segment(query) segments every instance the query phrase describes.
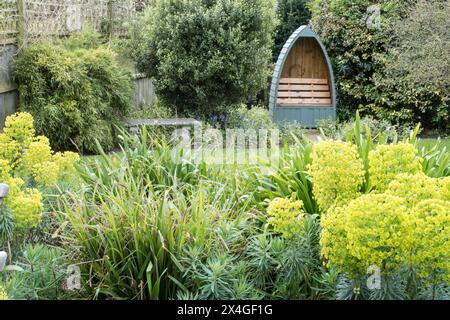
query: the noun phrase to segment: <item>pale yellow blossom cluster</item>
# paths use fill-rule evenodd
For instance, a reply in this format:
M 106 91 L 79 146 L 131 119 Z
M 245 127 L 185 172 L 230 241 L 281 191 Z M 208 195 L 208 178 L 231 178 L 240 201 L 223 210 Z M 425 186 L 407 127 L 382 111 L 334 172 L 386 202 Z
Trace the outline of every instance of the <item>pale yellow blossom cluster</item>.
M 272 225 L 276 233 L 280 233 L 284 238 L 290 238 L 295 235 L 302 233 L 304 228 L 304 220 L 305 214 L 303 210 L 303 202 L 298 200 L 293 200 L 282 198 L 278 198 L 271 201 L 268 207 L 267 212 L 269 217 L 268 220 L 269 225 Z
M 335 205 L 342 205 L 359 196 L 361 187 L 364 181 L 364 171 L 363 164 L 358 154 L 356 146 L 349 143 L 338 141 L 330 141 L 321 142 L 315 145 L 312 154 L 312 162 L 309 168 L 309 173 L 313 181 L 313 190 L 314 196 L 320 208 L 323 212 Z
M 372 192 L 356 197 L 347 204 L 334 206 L 324 213 L 321 219 L 322 232 L 320 241 L 322 254 L 328 266 L 333 266 L 350 275 L 362 275 L 366 273 L 369 266 L 376 265 L 385 273 L 395 272 L 404 266 L 416 271 L 419 277 L 428 281 L 442 281 L 450 284 L 450 201 L 450 178 L 430 178 L 421 171 L 421 161 L 417 156 L 414 146 L 402 143 L 398 145 L 378 146 L 370 155 L 369 174 L 373 188 Z
M 17 228 L 28 228 L 35 227 L 40 221 L 42 214 L 42 196 L 38 189 L 31 187 L 32 185 L 49 187 L 53 185 L 59 180 L 67 177 L 74 172 L 75 165 L 79 160 L 79 155 L 71 152 L 59 153 L 54 154 L 50 146 L 49 140 L 43 136 L 35 136 L 35 131 L 33 125 L 33 117 L 27 113 L 17 113 L 6 118 L 4 133 L 0 134 L 0 182 L 8 184 L 11 190 L 6 203 L 12 211 Z

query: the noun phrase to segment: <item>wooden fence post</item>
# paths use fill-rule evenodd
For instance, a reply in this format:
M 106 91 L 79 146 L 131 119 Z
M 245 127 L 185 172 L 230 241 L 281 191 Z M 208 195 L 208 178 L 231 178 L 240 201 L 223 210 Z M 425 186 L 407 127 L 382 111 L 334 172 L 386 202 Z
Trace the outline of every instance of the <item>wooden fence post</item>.
M 26 0 L 16 0 L 17 6 L 17 32 L 18 30 L 17 37 L 17 43 L 19 50 L 26 46 L 26 15 L 25 17 L 26 11 L 25 13 L 26 7 Z

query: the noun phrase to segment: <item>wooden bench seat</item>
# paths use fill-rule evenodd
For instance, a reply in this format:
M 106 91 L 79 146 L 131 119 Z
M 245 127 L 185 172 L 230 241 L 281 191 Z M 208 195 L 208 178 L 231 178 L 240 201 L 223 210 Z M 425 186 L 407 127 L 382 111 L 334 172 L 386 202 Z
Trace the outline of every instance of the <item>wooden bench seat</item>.
M 282 107 L 317 106 L 332 106 L 332 100 L 329 83 L 327 79 L 290 78 L 281 78 L 278 90 L 277 104 Z

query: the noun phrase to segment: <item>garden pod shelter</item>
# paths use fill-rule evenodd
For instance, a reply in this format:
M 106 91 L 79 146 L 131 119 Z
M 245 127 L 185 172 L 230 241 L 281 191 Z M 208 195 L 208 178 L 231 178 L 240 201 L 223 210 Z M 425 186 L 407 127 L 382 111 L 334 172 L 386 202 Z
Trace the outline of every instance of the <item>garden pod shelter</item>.
M 305 128 L 315 128 L 317 120 L 326 119 L 336 120 L 336 94 L 333 70 L 328 56 L 318 36 L 307 26 L 301 26 L 289 38 L 282 49 L 274 70 L 271 87 L 269 105 L 271 115 L 274 121 L 278 123 L 295 121 Z

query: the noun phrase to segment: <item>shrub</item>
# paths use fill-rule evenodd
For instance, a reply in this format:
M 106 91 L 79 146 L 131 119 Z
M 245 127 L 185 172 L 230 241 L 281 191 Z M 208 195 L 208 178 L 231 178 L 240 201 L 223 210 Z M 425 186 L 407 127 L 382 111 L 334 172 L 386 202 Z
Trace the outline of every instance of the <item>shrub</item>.
M 228 127 L 231 128 L 254 129 L 257 130 L 262 129 L 266 129 L 268 130 L 277 128 L 276 124 L 272 120 L 270 116 L 269 111 L 263 106 L 254 106 L 248 110 L 247 105 L 241 104 L 232 111 L 229 116 Z
M 389 185 L 387 188 L 386 193 L 404 198 L 406 199 L 408 204 L 412 206 L 423 200 L 430 199 L 440 199 L 444 194 L 442 186 L 444 180 L 442 179 L 431 178 L 422 173 L 408 174 L 403 173 L 396 176 L 394 180 Z
M 15 61 L 14 76 L 19 86 L 20 97 L 21 101 L 20 110 L 28 112 L 34 116 L 36 132 L 48 137 L 53 148 L 59 150 L 76 149 L 89 152 L 95 151 L 97 141 L 106 149 L 111 149 L 116 141 L 116 133 L 115 126 L 122 126 L 122 120 L 131 104 L 132 86 L 130 75 L 123 71 L 116 61 L 114 53 L 108 47 L 86 48 L 67 48 L 62 44 L 40 44 L 28 46 Z
M 375 150 L 370 151 L 369 156 L 369 181 L 372 188 L 377 191 L 382 192 L 386 189 L 388 184 L 395 179 L 396 176 L 401 173 L 407 173 L 414 174 L 422 171 L 422 159 L 418 156 L 418 152 L 414 146 L 409 143 L 401 143 L 394 145 L 378 145 Z
M 350 1 L 330 0 L 314 0 L 309 4 L 312 12 L 312 17 L 311 21 L 313 28 L 320 36 L 331 57 L 334 67 L 338 92 L 338 112 L 341 118 L 347 119 L 353 116 L 356 110 L 368 111 L 364 108 L 376 99 L 374 92 L 374 83 L 372 78 L 377 69 L 377 64 L 374 57 L 385 52 L 384 46 L 388 35 L 384 34 L 384 24 L 386 20 L 399 16 L 408 4 L 408 1 L 388 0 L 377 1 L 371 0 Z M 380 8 L 383 19 L 383 25 L 380 29 L 376 25 L 369 28 L 367 24 L 368 17 L 367 10 L 372 5 L 376 5 Z
M 434 142 L 430 145 L 422 143 L 417 144 L 419 147 L 419 155 L 423 160 L 422 164 L 423 170 L 428 176 L 433 177 L 446 177 L 450 176 L 450 156 L 449 147 L 445 145 L 445 142 L 439 140 L 436 142 Z M 422 146 L 419 145 L 422 144 Z
M 320 36 L 329 53 L 334 65 L 338 92 L 338 113 L 342 119 L 349 119 L 356 110 L 393 123 L 411 124 L 421 122 L 426 128 L 435 128 L 448 129 L 448 79 L 444 71 L 448 63 L 448 12 L 448 2 L 439 0 L 426 2 L 414 0 L 405 1 L 391 0 L 376 1 L 372 0 L 349 1 L 331 0 L 315 0 L 310 3 L 312 14 L 311 21 L 314 29 Z M 381 17 L 377 18 L 371 14 L 375 11 L 368 8 L 375 5 L 379 8 Z
M 144 28 L 146 47 L 141 49 L 137 63 L 139 69 L 155 79 L 159 98 L 165 103 L 176 108 L 178 112 L 202 114 L 207 117 L 216 113 L 223 113 L 223 107 L 238 104 L 265 86 L 269 75 L 268 63 L 271 57 L 272 37 L 276 22 L 274 1 L 270 0 L 237 1 L 219 0 L 210 1 L 196 0 L 182 1 L 178 0 L 166 1 L 159 0 L 154 3 L 145 16 Z
M 43 209 L 42 196 L 39 190 L 33 187 L 46 187 L 51 186 L 59 180 L 64 179 L 69 180 L 75 169 L 73 165 L 80 160 L 77 154 L 70 152 L 54 154 L 50 147 L 48 139 L 43 136 L 36 136 L 33 124 L 33 117 L 27 113 L 16 113 L 6 118 L 4 133 L 0 133 L 0 181 L 9 185 L 10 193 L 5 203 L 11 209 L 15 227 L 22 232 L 37 226 L 41 218 Z
M 145 106 L 141 108 L 136 108 L 131 110 L 129 116 L 131 118 L 170 118 L 175 117 L 177 116 L 170 107 L 167 106 L 162 103 L 161 102 L 158 98 L 155 98 L 154 104 L 151 106 Z
M 179 285 L 172 279 L 181 279 L 181 274 L 175 259 L 182 257 L 185 246 L 190 242 L 200 247 L 208 238 L 208 231 L 214 221 L 232 210 L 235 197 L 233 190 L 225 190 L 220 183 L 207 184 L 202 178 L 208 173 L 205 164 L 196 164 L 190 159 L 183 159 L 183 149 L 174 149 L 162 139 L 153 137 L 144 129 L 140 138 L 131 137 L 124 133 L 123 151 L 107 155 L 100 149 L 101 156 L 93 161 L 86 161 L 79 169 L 85 188 L 69 194 L 61 199 L 60 208 L 64 217 L 71 225 L 66 235 L 70 249 L 77 248 L 77 260 L 87 262 L 81 266 L 86 290 L 91 297 L 105 297 L 137 299 L 162 299 L 175 298 Z M 209 188 L 222 191 L 213 193 Z M 214 170 L 218 177 L 224 177 Z M 223 208 L 218 205 L 224 201 Z
M 267 221 L 269 225 L 273 226 L 275 232 L 281 234 L 285 238 L 290 238 L 297 235 L 301 234 L 304 230 L 304 216 L 303 205 L 302 201 L 297 200 L 293 201 L 288 199 L 278 198 L 271 201 L 267 209 L 267 213 L 269 217 Z
M 322 217 L 321 224 L 323 228 L 320 241 L 323 255 L 329 267 L 334 266 L 341 272 L 354 276 L 366 274 L 368 266 L 377 265 L 383 272 L 388 273 L 398 270 L 405 264 L 405 249 L 407 238 L 404 221 L 408 218 L 408 212 L 402 198 L 383 194 L 367 194 L 353 200 L 347 206 L 333 208 Z
M 309 168 L 309 172 L 312 178 L 314 196 L 321 210 L 325 211 L 333 205 L 345 204 L 354 198 L 358 196 L 362 185 L 364 181 L 364 169 L 362 161 L 359 157 L 356 146 L 349 143 L 337 141 L 323 141 L 314 146 L 312 157 L 312 162 Z
M 435 199 L 428 199 L 420 202 L 411 210 L 408 216 L 408 227 L 411 232 L 410 239 L 406 241 L 412 247 L 409 249 L 410 255 L 408 263 L 411 267 L 416 267 L 417 273 L 420 277 L 433 284 L 437 284 L 441 283 L 450 284 L 450 258 L 448 249 L 450 245 L 450 239 L 449 235 L 450 225 L 450 201 L 446 201 Z
M 428 128 L 436 128 L 445 131 L 449 131 L 450 116 L 449 112 L 450 82 L 448 74 L 444 71 L 450 69 L 450 59 L 448 53 L 450 49 L 450 41 L 448 36 L 450 8 L 448 1 L 433 0 L 435 1 L 419 1 L 408 9 L 407 17 L 398 17 L 389 22 L 385 27 L 391 38 L 387 45 L 387 54 L 375 57 L 380 65 L 374 77 L 376 87 L 382 102 L 379 109 L 383 116 L 392 121 L 420 122 Z

